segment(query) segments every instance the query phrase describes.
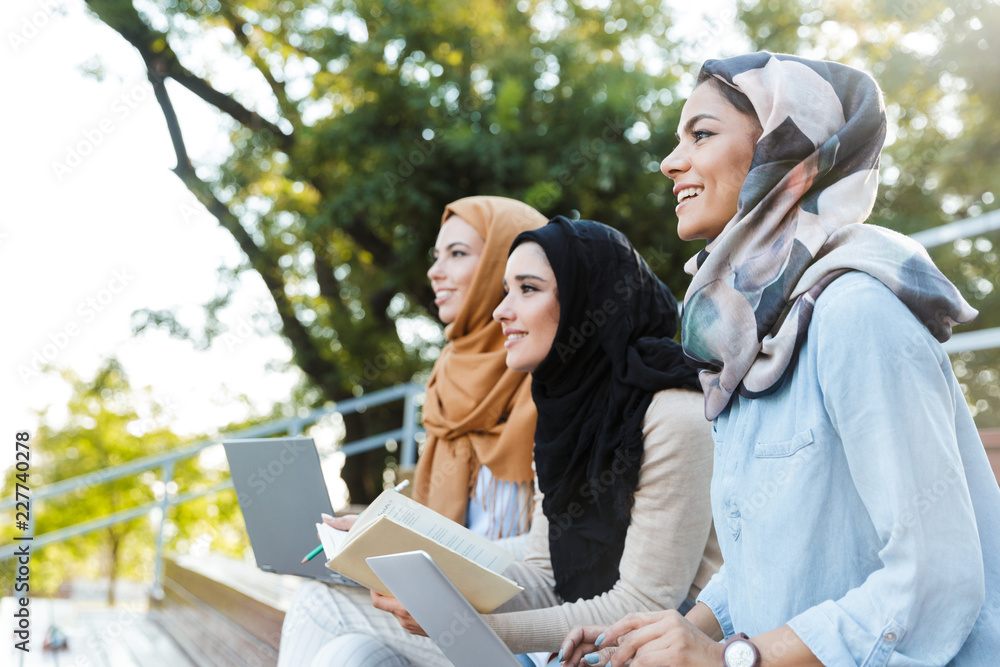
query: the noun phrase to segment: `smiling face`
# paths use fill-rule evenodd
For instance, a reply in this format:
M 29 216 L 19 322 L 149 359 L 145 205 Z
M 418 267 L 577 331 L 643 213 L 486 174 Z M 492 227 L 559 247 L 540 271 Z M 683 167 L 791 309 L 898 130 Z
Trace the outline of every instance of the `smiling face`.
M 556 279 L 542 247 L 532 242 L 525 242 L 517 246 L 508 258 L 504 279 L 504 285 L 507 295 L 493 313 L 493 318 L 501 324 L 506 340 L 507 357 L 506 362 L 508 367 L 516 371 L 533 372 L 549 353 L 558 330 L 560 311 Z
M 451 215 L 441 227 L 433 251 L 434 261 L 427 273 L 435 294 L 435 303 L 439 308 L 438 317 L 445 324 L 449 324 L 456 319 L 466 298 L 486 242 L 473 227 L 457 215 Z
M 720 93 L 717 82 L 707 81 L 697 86 L 683 108 L 678 133 L 678 146 L 661 162 L 661 171 L 674 181 L 674 193 L 677 198 L 678 236 L 684 240 L 716 238 L 736 213 L 739 193 L 749 171 L 756 143 L 761 134 L 760 126 L 755 117 L 742 113 Z

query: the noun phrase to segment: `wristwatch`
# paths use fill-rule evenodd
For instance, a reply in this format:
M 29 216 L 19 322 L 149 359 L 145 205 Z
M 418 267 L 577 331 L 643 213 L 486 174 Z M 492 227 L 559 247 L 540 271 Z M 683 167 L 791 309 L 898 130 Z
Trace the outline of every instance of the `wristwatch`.
M 761 663 L 761 656 L 759 651 L 755 645 L 749 641 L 749 637 L 744 633 L 739 633 L 730 637 L 724 644 L 723 661 L 723 667 L 760 667 Z

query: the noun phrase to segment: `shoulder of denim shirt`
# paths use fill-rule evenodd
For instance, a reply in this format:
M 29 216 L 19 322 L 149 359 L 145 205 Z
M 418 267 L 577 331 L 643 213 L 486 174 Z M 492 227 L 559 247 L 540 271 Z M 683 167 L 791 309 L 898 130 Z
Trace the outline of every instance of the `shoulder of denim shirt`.
M 913 354 L 920 348 L 939 364 L 947 363 L 948 356 L 929 330 L 906 305 L 888 287 L 875 277 L 860 271 L 852 271 L 834 280 L 817 298 L 810 327 L 811 335 L 817 336 L 821 347 L 832 346 L 843 351 L 863 343 L 873 350 L 899 350 L 902 345 Z
M 859 319 L 872 318 L 877 320 L 896 319 L 903 314 L 909 314 L 914 324 L 918 323 L 912 315 L 906 305 L 885 285 L 875 277 L 860 271 L 850 271 L 829 284 L 818 297 L 814 309 L 814 317 L 818 316 L 826 322 L 835 321 L 846 326 L 856 325 Z

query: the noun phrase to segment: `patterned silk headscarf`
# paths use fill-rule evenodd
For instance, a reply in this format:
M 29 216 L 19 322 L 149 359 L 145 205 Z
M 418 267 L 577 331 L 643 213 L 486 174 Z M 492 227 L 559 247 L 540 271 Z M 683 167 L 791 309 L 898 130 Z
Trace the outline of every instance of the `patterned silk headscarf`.
M 889 229 L 863 224 L 873 208 L 877 187 L 879 158 L 885 135 L 886 122 L 881 92 L 870 75 L 840 64 L 764 52 L 707 62 L 702 69 L 724 85 L 732 86 L 749 97 L 762 127 L 748 175 L 740 192 L 737 213 L 718 237 L 684 267 L 694 277 L 686 295 L 682 321 L 682 338 L 685 355 L 701 370 L 700 379 L 706 398 L 706 418 L 714 419 L 727 407 L 734 392 L 750 398 L 775 392 L 793 363 L 794 355 L 804 341 L 816 298 L 831 281 L 850 270 L 864 271 L 885 284 L 942 343 L 950 337 L 952 325 L 969 322 L 978 314 L 939 270 L 919 244 Z

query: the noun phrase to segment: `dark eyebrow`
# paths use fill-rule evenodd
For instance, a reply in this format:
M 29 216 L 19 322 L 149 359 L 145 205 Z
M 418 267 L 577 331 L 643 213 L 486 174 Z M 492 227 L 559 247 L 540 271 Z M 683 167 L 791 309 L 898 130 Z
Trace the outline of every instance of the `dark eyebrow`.
M 533 280 L 541 282 L 549 282 L 545 279 L 531 274 L 521 274 L 515 276 L 515 280 L 521 282 L 528 280 Z
M 704 119 L 720 120 L 720 119 L 710 114 L 700 114 L 689 119 L 684 128 L 684 132 L 690 134 L 692 131 L 694 126 L 700 121 Z M 680 135 L 675 132 L 675 138 L 680 142 Z

